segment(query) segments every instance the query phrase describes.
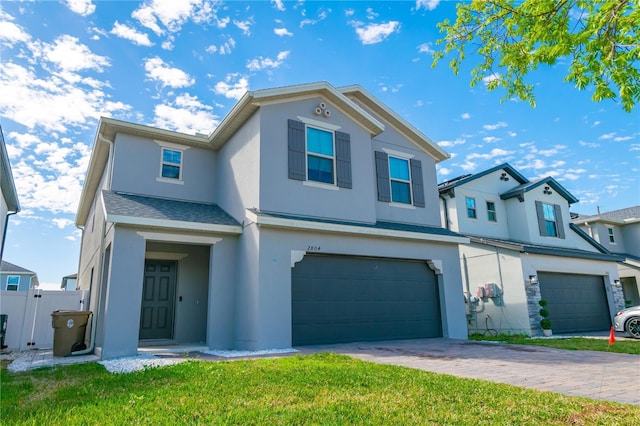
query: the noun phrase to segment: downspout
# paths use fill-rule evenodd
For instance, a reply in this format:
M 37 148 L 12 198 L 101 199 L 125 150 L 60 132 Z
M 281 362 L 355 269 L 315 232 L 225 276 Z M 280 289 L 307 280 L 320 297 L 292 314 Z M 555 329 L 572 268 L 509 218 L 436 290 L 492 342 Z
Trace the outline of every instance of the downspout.
M 98 261 L 98 270 L 97 279 L 101 286 L 103 283 L 105 242 L 106 222 L 106 216 L 102 222 L 102 226 L 100 248 L 100 253 Z M 92 312 L 91 327 L 91 333 L 89 346 L 83 350 L 72 352 L 69 356 L 75 356 L 88 354 L 93 352 L 95 348 L 95 343 L 97 324 L 97 317 L 94 312 Z M 110 189 L 111 186 L 111 176 L 112 166 L 113 146 L 114 142 L 103 137 L 102 134 L 98 134 L 98 139 L 109 144 L 109 152 L 107 166 L 107 182 Z M 101 289 L 99 286 L 99 290 L 97 293 L 95 306 L 97 311 L 100 307 L 101 301 Z M 91 291 L 95 281 L 91 283 L 89 291 L 89 296 L 91 299 Z M 94 211 L 94 216 L 97 208 L 97 202 Z M 96 189 L 96 194 L 99 192 Z
M 0 248 L 0 261 L 3 257 L 4 247 L 4 245 L 6 238 L 7 231 L 9 220 L 9 216 L 17 214 L 20 210 L 14 210 L 16 211 L 8 212 L 5 218 L 5 222 L 3 230 L 2 246 Z
M 445 229 L 450 230 L 449 219 L 448 207 L 446 198 L 444 196 L 440 196 L 440 197 L 443 201 L 444 218 L 445 224 Z

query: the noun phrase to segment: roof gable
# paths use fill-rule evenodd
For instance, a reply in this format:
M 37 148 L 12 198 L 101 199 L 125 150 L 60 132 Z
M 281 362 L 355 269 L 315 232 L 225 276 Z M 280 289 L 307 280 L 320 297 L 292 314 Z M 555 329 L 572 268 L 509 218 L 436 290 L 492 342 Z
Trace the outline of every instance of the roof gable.
M 510 198 L 522 196 L 523 194 L 541 186 L 545 185 L 553 189 L 570 203 L 569 204 L 577 203 L 579 200 L 570 193 L 552 177 L 546 177 L 533 182 L 527 182 L 511 190 L 500 195 L 501 199 L 505 200 Z
M 465 184 L 498 171 L 501 170 L 515 180 L 521 184 L 524 184 L 529 182 L 527 178 L 526 178 L 508 163 L 504 163 L 475 174 L 467 174 L 443 182 L 438 185 L 438 189 L 441 194 L 446 192 L 454 188 Z

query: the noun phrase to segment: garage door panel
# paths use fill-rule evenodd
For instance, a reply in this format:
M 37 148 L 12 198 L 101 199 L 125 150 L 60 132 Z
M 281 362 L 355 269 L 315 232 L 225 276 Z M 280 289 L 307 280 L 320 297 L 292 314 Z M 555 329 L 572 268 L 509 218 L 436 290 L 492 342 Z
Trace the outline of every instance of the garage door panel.
M 343 256 L 318 256 L 308 255 L 292 269 L 292 338 L 295 345 L 433 337 L 442 336 L 436 275 L 423 262 L 370 258 L 359 258 Z
M 598 331 L 608 330 L 611 325 L 611 321 L 603 278 L 599 276 L 539 272 L 539 280 L 542 298 L 547 301 L 554 332 L 559 333 Z

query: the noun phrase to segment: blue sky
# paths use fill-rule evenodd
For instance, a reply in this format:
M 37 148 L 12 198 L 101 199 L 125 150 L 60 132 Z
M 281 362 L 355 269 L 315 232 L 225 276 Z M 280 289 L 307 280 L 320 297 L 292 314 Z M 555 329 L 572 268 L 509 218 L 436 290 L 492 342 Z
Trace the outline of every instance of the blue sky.
M 446 18 L 455 19 L 455 3 L 435 0 L 330 2 L 318 1 L 236 1 L 184 0 L 110 1 L 70 0 L 0 2 L 0 119 L 23 211 L 10 219 L 4 259 L 37 272 L 44 287 L 59 285 L 62 276 L 76 272 L 81 234 L 73 223 L 99 116 L 106 116 L 188 133 L 210 133 L 245 91 L 325 80 L 335 86 L 360 84 L 450 153 L 451 158 L 438 165 L 438 181 L 483 170 L 507 161 L 530 179 L 552 175 L 580 200 L 571 211 L 594 215 L 598 205 L 604 212 L 640 204 L 640 117 L 637 107 L 630 115 L 616 102 L 593 103 L 590 91 L 579 91 L 563 81 L 567 63 L 539 69 L 529 77 L 536 87 L 537 108 L 516 100 L 500 101 L 504 92 L 489 92 L 481 85 L 471 89 L 469 71 L 476 58 L 471 54 L 457 77 L 450 71 L 445 60 L 433 69 L 431 54 L 439 35 L 436 24 Z

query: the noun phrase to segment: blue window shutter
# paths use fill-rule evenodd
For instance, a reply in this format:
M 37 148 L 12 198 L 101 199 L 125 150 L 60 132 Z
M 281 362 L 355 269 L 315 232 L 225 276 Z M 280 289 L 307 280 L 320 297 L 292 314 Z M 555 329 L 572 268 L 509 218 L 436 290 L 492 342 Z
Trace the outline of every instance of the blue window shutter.
M 547 236 L 546 226 L 545 222 L 543 209 L 542 202 L 538 201 L 535 201 L 536 210 L 539 229 L 539 232 L 541 236 Z
M 389 175 L 388 156 L 385 152 L 375 151 L 376 172 L 377 178 L 377 182 L 378 200 L 384 202 L 391 202 L 390 183 Z
M 288 175 L 289 179 L 300 180 L 304 181 L 306 178 L 306 168 L 305 159 L 306 155 L 305 140 L 305 127 L 304 123 L 294 120 L 288 119 Z
M 336 144 L 336 163 L 337 183 L 338 187 L 347 188 L 352 189 L 352 183 L 351 159 L 350 140 L 350 135 L 347 133 L 337 131 L 335 132 Z
M 561 206 L 556 204 L 554 204 L 554 208 L 558 237 L 562 239 L 565 239 L 564 225 L 563 224 L 561 212 Z
M 423 179 L 421 162 L 418 160 L 412 159 L 410 160 L 411 174 L 413 197 L 413 203 L 415 207 L 425 207 L 425 201 Z

